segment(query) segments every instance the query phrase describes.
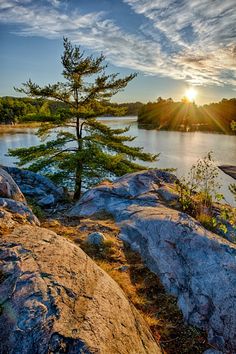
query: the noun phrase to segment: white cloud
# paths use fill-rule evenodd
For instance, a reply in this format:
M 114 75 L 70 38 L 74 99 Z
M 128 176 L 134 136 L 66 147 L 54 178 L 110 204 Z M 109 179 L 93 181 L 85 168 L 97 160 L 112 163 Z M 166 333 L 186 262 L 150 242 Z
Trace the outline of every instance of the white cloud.
M 64 5 L 64 1 L 54 0 L 37 1 L 25 0 L 0 0 L 0 22 L 18 24 L 17 34 L 25 36 L 41 36 L 49 38 L 60 38 L 67 35 L 73 42 L 84 45 L 96 51 L 103 51 L 109 61 L 118 66 L 125 67 L 148 74 L 166 76 L 176 79 L 181 79 L 193 84 L 236 85 L 235 71 L 236 67 L 236 46 L 235 42 L 236 34 L 236 0 L 190 0 L 164 0 L 122 0 L 144 19 L 141 27 L 137 29 L 137 34 L 125 32 L 111 20 L 106 18 L 106 13 L 98 12 L 82 14 L 77 10 L 70 11 Z
M 122 0 L 126 3 L 138 14 L 145 16 L 149 21 L 149 25 L 143 26 L 142 30 L 152 36 L 153 40 L 159 42 L 163 35 L 168 43 L 168 47 L 171 58 L 170 63 L 172 73 L 174 68 L 185 73 L 186 80 L 194 84 L 211 84 L 224 85 L 222 84 L 236 85 L 235 71 L 236 67 L 236 4 L 235 0 L 204 0 L 184 0 L 180 1 L 168 0 L 164 1 L 160 0 Z M 164 48 L 161 53 L 166 52 Z

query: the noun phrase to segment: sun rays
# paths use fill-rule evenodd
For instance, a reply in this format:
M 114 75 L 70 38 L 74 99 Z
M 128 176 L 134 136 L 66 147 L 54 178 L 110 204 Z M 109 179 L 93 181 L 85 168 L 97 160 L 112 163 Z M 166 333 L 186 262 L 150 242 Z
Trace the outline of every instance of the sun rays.
M 186 90 L 185 95 L 185 96 L 189 102 L 194 102 L 197 96 L 197 90 L 193 88 L 190 88 Z

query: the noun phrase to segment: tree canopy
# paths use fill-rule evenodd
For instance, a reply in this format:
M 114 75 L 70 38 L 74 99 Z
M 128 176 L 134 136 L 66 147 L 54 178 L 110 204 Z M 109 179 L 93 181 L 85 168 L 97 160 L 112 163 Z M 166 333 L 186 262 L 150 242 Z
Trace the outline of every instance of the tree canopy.
M 69 40 L 64 38 L 64 52 L 61 58 L 63 70 L 64 81 L 42 87 L 29 80 L 16 90 L 35 98 L 53 100 L 62 104 L 58 113 L 48 122 L 43 124 L 38 133 L 45 140 L 53 130 L 55 138 L 51 138 L 40 145 L 29 148 L 22 148 L 11 150 L 10 154 L 19 158 L 19 165 L 27 167 L 34 171 L 42 172 L 51 178 L 65 185 L 74 184 L 74 198 L 80 198 L 82 184 L 93 184 L 105 177 L 119 176 L 128 172 L 138 171 L 144 167 L 136 163 L 135 160 L 152 161 L 158 157 L 143 152 L 141 148 L 128 146 L 128 142 L 135 138 L 123 134 L 129 129 L 113 129 L 97 121 L 95 117 L 104 114 L 118 114 L 121 108 L 109 105 L 110 98 L 125 87 L 137 74 L 132 74 L 120 79 L 117 74 L 106 74 L 107 65 L 103 63 L 105 59 L 102 53 L 99 57 L 86 56 L 79 46 L 73 46 Z
M 196 104 L 183 99 L 182 102 L 175 102 L 171 99 L 163 99 L 159 97 L 156 102 L 149 102 L 141 108 L 138 114 L 138 121 L 140 125 L 146 125 L 147 127 L 167 130 L 202 131 L 219 132 L 228 134 L 232 134 L 236 131 L 235 127 L 236 115 L 236 99 L 223 99 L 219 102 L 201 106 L 197 106 Z

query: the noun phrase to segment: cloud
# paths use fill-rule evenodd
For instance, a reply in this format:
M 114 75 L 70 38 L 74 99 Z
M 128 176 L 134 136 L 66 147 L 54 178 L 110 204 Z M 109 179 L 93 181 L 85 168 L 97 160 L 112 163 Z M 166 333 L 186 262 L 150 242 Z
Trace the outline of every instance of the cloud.
M 117 66 L 129 68 L 146 74 L 166 76 L 198 85 L 229 85 L 236 86 L 236 47 L 235 43 L 236 31 L 236 5 L 235 0 L 204 0 L 177 0 L 123 0 L 142 20 L 142 25 L 130 34 L 117 25 L 114 20 L 107 18 L 108 14 L 104 12 L 92 12 L 83 14 L 77 9 L 70 10 L 67 2 L 56 0 L 33 1 L 29 0 L 2 0 L 0 4 L 0 22 L 17 25 L 17 34 L 23 36 L 42 36 L 48 38 L 60 38 L 66 36 L 75 43 L 83 45 L 96 51 L 103 51 L 109 61 Z
M 161 59 L 160 47 L 151 41 L 125 32 L 111 20 L 105 18 L 104 12 L 82 14 L 75 10 L 69 13 L 66 13 L 58 8 L 48 6 L 46 2 L 39 5 L 33 1 L 29 2 L 26 7 L 22 2 L 14 0 L 9 0 L 0 4 L 0 22 L 19 24 L 20 26 L 17 30 L 17 35 L 28 36 L 42 36 L 48 38 L 60 38 L 63 36 L 67 36 L 74 42 L 88 47 L 96 51 L 102 51 L 113 64 L 148 73 L 154 73 L 158 62 L 161 66 L 164 58 Z
M 152 36 L 153 41 L 159 42 L 159 39 L 165 37 L 164 46 L 162 52 L 166 53 L 166 47 L 171 57 L 170 64 L 173 68 L 178 69 L 186 74 L 186 80 L 194 84 L 211 84 L 224 85 L 222 84 L 236 85 L 235 75 L 236 65 L 235 41 L 236 37 L 236 4 L 235 0 L 204 0 L 181 0 L 177 1 L 173 0 L 155 0 L 151 1 L 147 0 L 122 0 L 126 3 L 138 14 L 143 16 L 148 20 L 148 24 L 143 26 L 142 30 Z
M 79 14 L 77 10 L 72 14 L 66 14 L 58 9 L 59 2 L 54 0 L 42 2 L 39 2 L 40 6 L 36 2 L 29 0 L 21 1 L 11 0 L 9 1 L 3 1 L 0 5 L 0 22 L 11 23 L 22 25 L 17 29 L 17 34 L 21 35 L 42 36 L 49 38 L 57 38 L 63 35 L 63 34 L 72 33 L 81 29 L 86 29 L 92 26 L 94 26 L 99 19 L 101 15 L 100 13 L 91 13 L 84 15 Z M 50 7 L 48 3 L 52 5 Z

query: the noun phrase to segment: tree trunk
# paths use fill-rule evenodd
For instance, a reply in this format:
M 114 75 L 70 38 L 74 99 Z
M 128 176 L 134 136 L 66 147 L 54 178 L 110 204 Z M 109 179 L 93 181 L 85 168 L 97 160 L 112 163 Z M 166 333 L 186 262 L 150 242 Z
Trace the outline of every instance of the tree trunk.
M 78 200 L 79 199 L 81 195 L 82 181 L 82 175 L 83 167 L 81 163 L 78 163 L 77 168 L 76 166 L 75 179 L 75 187 L 73 199 L 76 200 Z
M 81 161 L 79 160 L 78 160 L 75 172 L 75 186 L 73 199 L 76 200 L 77 200 L 80 198 L 81 194 L 82 183 L 82 179 L 83 165 Z M 82 145 L 82 129 L 80 129 L 79 118 L 80 117 L 77 117 L 76 126 L 76 130 L 78 146 L 78 151 L 82 151 L 83 146 Z

